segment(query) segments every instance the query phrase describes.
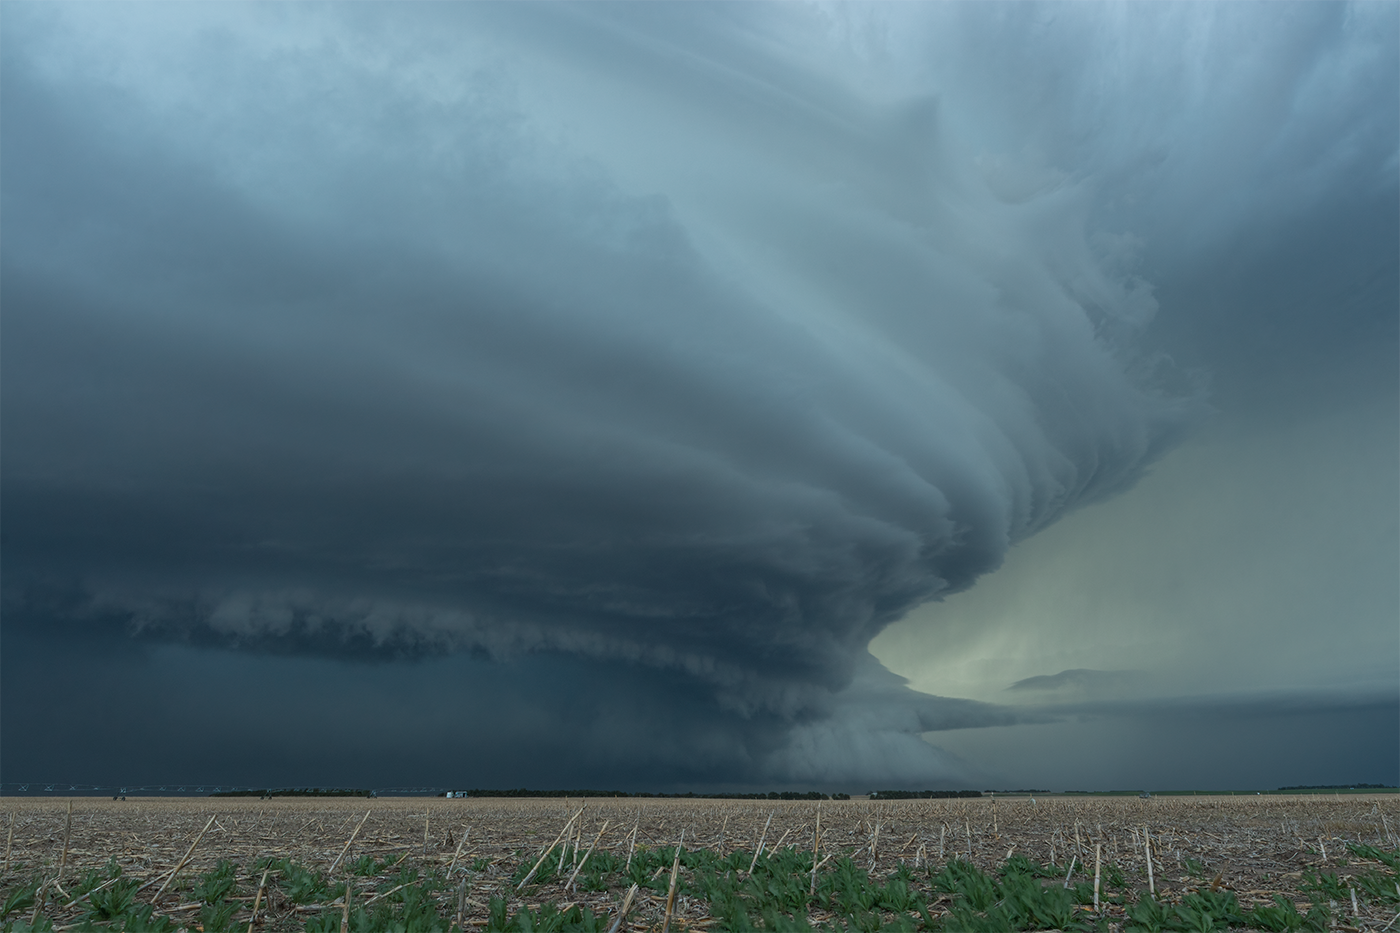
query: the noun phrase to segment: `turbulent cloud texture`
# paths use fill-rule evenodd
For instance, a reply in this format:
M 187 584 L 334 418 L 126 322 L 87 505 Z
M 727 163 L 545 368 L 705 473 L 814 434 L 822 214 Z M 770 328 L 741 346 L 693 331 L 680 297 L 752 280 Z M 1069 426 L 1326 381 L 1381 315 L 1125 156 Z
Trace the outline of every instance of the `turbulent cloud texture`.
M 1209 240 L 1239 218 L 1222 209 L 1200 230 L 1167 208 L 1105 209 L 1152 145 L 1040 134 L 1044 152 L 1008 144 L 1035 107 L 1004 105 L 975 128 L 967 118 L 989 95 L 950 73 L 978 42 L 1013 49 L 1002 12 L 956 13 L 961 46 L 940 47 L 938 20 L 889 32 L 914 12 L 786 6 L 6 6 L 3 37 L 4 599 L 14 644 L 121 637 L 243 664 L 269 654 L 341 664 L 416 664 L 466 691 L 427 702 L 479 717 L 490 702 L 486 670 L 560 663 L 618 678 L 618 719 L 598 737 L 624 772 L 736 781 L 938 780 L 968 773 L 917 733 L 1029 718 L 999 706 L 913 695 L 865 653 L 871 638 L 916 606 L 964 589 L 1000 565 L 1008 549 L 1080 505 L 1126 490 L 1206 412 L 1199 380 L 1151 349 L 1154 288 L 1136 272 L 1144 233 Z M 543 687 L 519 736 L 564 743 L 548 712 L 578 702 L 576 691 Z M 1048 7 L 1017 7 L 1012 27 L 1034 32 Z M 1116 127 L 1111 101 L 1068 121 Z M 695 743 L 662 753 L 654 738 L 681 730 Z M 1171 66 L 1154 59 L 1137 79 L 1154 85 Z M 1273 194 L 1216 180 L 1248 201 Z
M 1002 775 L 994 786 L 1257 786 L 1400 781 L 1400 392 L 1400 262 L 1398 10 L 1392 4 L 1010 6 L 991 16 L 967 7 L 910 8 L 896 33 L 906 45 L 936 44 L 927 67 L 974 96 L 948 95 L 950 120 L 997 145 L 1085 174 L 1100 193 L 1090 224 L 1130 232 L 1140 243 L 1139 273 L 1151 281 L 1162 307 L 1148 336 L 1182 366 L 1209 372 L 1213 416 L 1128 495 L 1077 513 L 1013 550 L 1000 571 L 969 591 L 914 611 L 876 639 L 871 651 L 920 690 L 1038 705 L 1075 696 L 1116 701 L 1070 712 L 1063 724 L 947 733 L 936 741 Z M 1006 690 L 1015 682 L 1087 668 L 1134 673 L 1114 683 L 1098 678 L 1048 691 Z M 1326 737 L 1329 748 L 1303 762 L 1290 750 L 1289 736 Z

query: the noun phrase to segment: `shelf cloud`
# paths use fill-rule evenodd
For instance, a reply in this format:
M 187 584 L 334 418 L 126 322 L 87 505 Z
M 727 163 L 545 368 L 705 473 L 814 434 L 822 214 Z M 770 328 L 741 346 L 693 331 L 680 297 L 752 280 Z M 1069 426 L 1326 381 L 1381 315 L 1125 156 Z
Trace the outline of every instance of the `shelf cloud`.
M 7 7 L 3 37 L 4 582 L 7 640 L 81 654 L 120 640 L 122 657 L 197 657 L 213 671 L 302 669 L 309 692 L 432 674 L 431 722 L 469 738 L 487 727 L 463 722 L 503 695 L 520 715 L 510 734 L 535 747 L 569 746 L 556 711 L 583 702 L 618 774 L 736 783 L 971 780 L 977 769 L 918 738 L 929 731 L 1039 721 L 1039 711 L 914 693 L 868 655 L 870 639 L 914 608 L 964 590 L 999 567 L 1010 549 L 1078 507 L 1120 494 L 1209 417 L 1205 376 L 1172 360 L 1151 337 L 1160 302 L 1141 265 L 1144 230 L 1162 234 L 1185 221 L 1167 209 L 1106 217 L 1130 144 L 1110 133 L 1088 153 L 997 149 L 995 118 L 970 126 L 976 86 L 915 68 L 893 38 L 872 53 L 858 12 L 781 6 L 201 7 Z M 1072 671 L 1018 682 L 1020 692 L 1108 673 Z M 1203 207 L 1205 236 L 1239 219 L 1224 205 Z M 529 671 L 530 688 L 499 682 L 505 670 Z M 962 24 L 970 42 L 1001 12 Z M 1050 8 L 1024 7 L 1025 30 Z

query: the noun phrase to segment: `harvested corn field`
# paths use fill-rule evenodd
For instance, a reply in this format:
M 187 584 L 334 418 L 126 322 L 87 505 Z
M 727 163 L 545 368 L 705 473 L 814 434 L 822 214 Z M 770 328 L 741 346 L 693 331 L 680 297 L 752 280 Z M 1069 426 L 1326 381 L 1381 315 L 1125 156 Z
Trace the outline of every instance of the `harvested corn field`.
M 1284 797 L 1070 798 L 803 802 L 625 799 L 136 799 L 5 799 L 4 929 L 497 930 L 980 929 L 1321 929 L 1382 930 L 1400 911 L 1395 865 L 1400 796 L 1357 795 Z

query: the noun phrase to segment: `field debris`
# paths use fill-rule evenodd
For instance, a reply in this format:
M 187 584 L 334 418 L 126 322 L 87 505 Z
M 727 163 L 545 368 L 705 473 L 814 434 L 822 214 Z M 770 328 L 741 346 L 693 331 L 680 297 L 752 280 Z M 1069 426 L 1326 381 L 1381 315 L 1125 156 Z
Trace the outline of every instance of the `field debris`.
M 484 798 L 277 799 L 135 798 L 124 804 L 94 798 L 6 800 L 8 860 L 0 881 L 0 931 L 75 930 L 226 931 L 518 931 L 937 930 L 958 932 L 1027 930 L 1180 931 L 1380 931 L 1398 928 L 1400 848 L 1394 833 L 1400 795 L 1228 797 L 1062 798 L 1037 798 L 928 800 L 784 801 Z M 966 841 L 944 857 L 947 828 L 960 822 Z

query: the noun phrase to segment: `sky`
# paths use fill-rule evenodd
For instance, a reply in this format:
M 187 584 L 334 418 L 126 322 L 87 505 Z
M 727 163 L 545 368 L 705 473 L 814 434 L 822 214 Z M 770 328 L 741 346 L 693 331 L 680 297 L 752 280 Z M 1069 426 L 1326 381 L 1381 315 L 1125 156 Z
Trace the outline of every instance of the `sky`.
M 79 783 L 688 789 L 1215 788 L 1400 781 L 1400 5 L 1322 4 L 3 4 L 0 25 L 0 781 Z

